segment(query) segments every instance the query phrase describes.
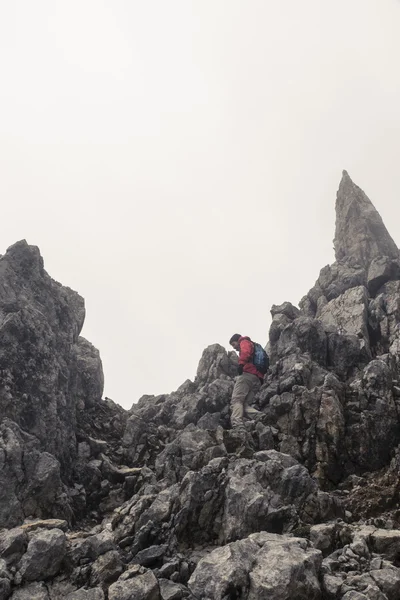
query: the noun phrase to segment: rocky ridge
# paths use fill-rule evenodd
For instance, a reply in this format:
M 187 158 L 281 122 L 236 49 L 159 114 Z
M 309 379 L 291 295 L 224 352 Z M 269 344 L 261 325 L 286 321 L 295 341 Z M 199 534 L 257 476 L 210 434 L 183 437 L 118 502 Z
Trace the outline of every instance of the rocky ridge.
M 247 444 L 243 447 L 229 424 L 229 402 L 237 369 L 237 356 L 215 343 L 203 352 L 194 382 L 188 380 L 173 394 L 143 397 L 128 412 L 107 398 L 103 400 L 103 372 L 98 351 L 80 335 L 85 313 L 82 297 L 48 277 L 38 248 L 19 241 L 0 258 L 0 599 L 27 600 L 178 600 L 184 598 L 195 600 L 398 600 L 400 596 L 400 523 L 399 494 L 400 446 L 400 253 L 373 205 L 345 171 L 337 194 L 335 246 L 336 262 L 322 269 L 316 283 L 296 307 L 287 302 L 271 309 L 273 319 L 269 334 L 270 372 L 256 399 L 263 419 L 247 422 Z

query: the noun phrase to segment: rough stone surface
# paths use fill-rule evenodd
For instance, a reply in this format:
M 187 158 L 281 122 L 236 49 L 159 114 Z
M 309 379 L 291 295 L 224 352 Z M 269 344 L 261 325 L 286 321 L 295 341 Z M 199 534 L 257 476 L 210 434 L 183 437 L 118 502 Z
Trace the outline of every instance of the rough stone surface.
M 84 319 L 84 301 L 74 292 L 53 281 L 45 271 L 38 248 L 18 241 L 0 260 L 0 599 L 38 600 L 133 600 L 234 600 L 391 600 L 400 598 L 400 255 L 372 204 L 345 173 L 337 198 L 336 262 L 322 268 L 316 282 L 297 307 L 288 302 L 273 306 L 268 348 L 271 366 L 255 402 L 261 414 L 240 433 L 230 428 L 230 400 L 238 367 L 237 355 L 214 343 L 204 350 L 194 381 L 187 380 L 172 394 L 142 397 L 128 412 L 108 398 L 102 399 L 103 376 L 99 352 L 79 335 Z
M 27 550 L 21 560 L 19 567 L 19 571 L 23 579 L 30 581 L 45 579 L 52 577 L 58 573 L 66 550 L 66 541 L 65 534 L 60 530 L 54 529 L 49 531 L 41 531 L 33 536 L 28 545 Z
M 322 561 L 321 553 L 317 550 L 308 548 L 305 540 L 270 534 L 260 533 L 218 549 L 200 561 L 189 582 L 189 588 L 195 596 L 207 600 L 222 600 L 227 597 L 240 597 L 255 600 L 259 598 L 279 598 L 286 600 L 304 597 L 317 599 L 321 598 L 318 571 Z
M 364 265 L 370 265 L 373 259 L 384 257 L 399 259 L 399 253 L 398 248 L 389 234 L 378 212 L 362 190 L 354 184 L 347 172 L 344 171 L 337 196 L 336 207 L 336 229 L 334 242 L 336 259 L 339 260 L 347 256 L 352 256 Z
M 66 596 L 66 600 L 104 600 L 105 596 L 103 590 L 100 588 L 93 588 L 88 590 L 81 589 L 71 593 Z
M 21 528 L 14 528 L 16 529 L 4 530 L 0 533 L 0 558 L 4 559 L 9 564 L 15 563 L 20 559 L 26 548 L 28 543 L 28 537 L 25 531 Z
M 109 600 L 161 600 L 159 584 L 155 576 L 150 570 L 145 573 L 137 576 L 133 578 L 122 581 L 118 581 L 110 586 L 109 591 Z
M 50 600 L 47 588 L 44 583 L 34 583 L 24 586 L 13 592 L 11 599 L 14 600 Z

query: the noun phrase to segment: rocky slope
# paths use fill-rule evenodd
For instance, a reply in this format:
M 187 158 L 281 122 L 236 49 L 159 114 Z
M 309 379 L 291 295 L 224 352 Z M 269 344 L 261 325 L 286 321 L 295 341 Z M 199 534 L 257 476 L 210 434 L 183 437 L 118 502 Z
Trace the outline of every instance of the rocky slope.
M 289 303 L 272 307 L 273 321 L 269 332 L 270 373 L 256 400 L 264 414 L 262 420 L 247 423 L 247 444 L 244 449 L 229 425 L 229 403 L 237 367 L 236 355 L 215 344 L 204 351 L 194 382 L 187 381 L 172 395 L 144 396 L 129 412 L 103 397 L 103 373 L 98 351 L 79 335 L 84 319 L 84 301 L 74 292 L 49 278 L 38 249 L 19 241 L 0 260 L 0 599 L 27 600 L 177 600 L 184 598 L 195 600 L 400 600 L 400 522 L 399 499 L 400 441 L 400 256 L 376 209 L 345 172 L 338 192 L 335 243 L 336 262 L 322 270 L 314 286 L 296 307 Z

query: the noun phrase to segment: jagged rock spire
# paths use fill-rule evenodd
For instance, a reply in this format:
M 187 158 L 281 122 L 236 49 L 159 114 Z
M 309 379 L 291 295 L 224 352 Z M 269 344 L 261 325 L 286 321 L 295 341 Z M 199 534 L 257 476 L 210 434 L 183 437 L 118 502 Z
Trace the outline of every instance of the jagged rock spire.
M 354 183 L 347 172 L 343 170 L 343 175 L 337 195 L 336 208 L 336 227 L 334 244 L 336 259 L 340 260 L 352 256 L 362 265 L 368 266 L 373 259 L 384 256 L 391 258 L 399 258 L 399 250 L 387 230 L 379 214 L 372 203 L 362 190 Z

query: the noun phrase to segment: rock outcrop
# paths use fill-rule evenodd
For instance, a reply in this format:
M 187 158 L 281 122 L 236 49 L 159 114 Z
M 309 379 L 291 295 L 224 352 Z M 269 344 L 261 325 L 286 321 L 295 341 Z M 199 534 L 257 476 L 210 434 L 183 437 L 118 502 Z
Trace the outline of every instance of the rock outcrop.
M 323 268 L 316 283 L 296 308 L 289 302 L 271 308 L 273 319 L 269 334 L 270 371 L 256 399 L 263 418 L 246 422 L 246 441 L 230 428 L 229 403 L 237 370 L 237 356 L 216 343 L 204 350 L 194 382 L 188 380 L 173 394 L 143 397 L 128 412 L 103 396 L 103 373 L 98 351 L 79 335 L 84 321 L 84 302 L 78 294 L 52 280 L 46 272 L 38 249 L 22 241 L 10 247 L 0 261 L 0 599 L 28 600 L 201 600 L 398 600 L 400 596 L 400 297 L 400 253 L 371 202 L 344 172 L 336 203 L 335 264 Z
M 351 257 L 365 267 L 369 268 L 372 262 L 386 257 L 395 261 L 399 261 L 399 251 L 395 243 L 389 234 L 379 214 L 372 203 L 361 189 L 355 185 L 346 171 L 344 170 L 337 197 L 336 208 L 336 228 L 334 244 L 336 260 L 339 261 Z

